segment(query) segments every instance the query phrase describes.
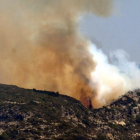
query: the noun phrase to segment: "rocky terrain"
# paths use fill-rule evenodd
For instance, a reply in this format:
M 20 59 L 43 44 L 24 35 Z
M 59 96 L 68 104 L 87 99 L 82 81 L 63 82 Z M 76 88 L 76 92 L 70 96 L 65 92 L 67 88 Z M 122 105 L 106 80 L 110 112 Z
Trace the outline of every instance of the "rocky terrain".
M 140 90 L 132 91 L 121 97 L 116 101 L 107 106 L 103 107 L 99 109 L 89 109 L 84 106 L 81 102 L 75 99 L 58 93 L 33 89 L 26 89 L 20 88 L 16 86 L 6 85 L 0 84 L 0 140 L 32 140 L 36 139 L 41 140 L 86 140 L 139 140 L 140 138 Z

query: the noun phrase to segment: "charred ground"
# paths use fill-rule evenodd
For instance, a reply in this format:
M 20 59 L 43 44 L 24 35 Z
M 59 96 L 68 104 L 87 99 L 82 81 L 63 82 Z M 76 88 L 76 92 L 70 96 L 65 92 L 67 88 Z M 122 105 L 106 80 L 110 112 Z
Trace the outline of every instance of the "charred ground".
M 111 104 L 105 107 L 98 109 L 91 110 L 87 108 L 79 101 L 75 99 L 58 93 L 33 89 L 26 89 L 20 88 L 16 86 L 6 85 L 0 84 L 0 139 L 7 140 L 12 139 L 16 140 L 37 139 L 42 139 L 46 140 L 50 139 L 65 140 L 67 139 L 72 140 L 86 140 L 90 139 L 101 140 L 110 139 L 114 140 L 127 139 L 140 139 L 140 91 L 130 92 Z

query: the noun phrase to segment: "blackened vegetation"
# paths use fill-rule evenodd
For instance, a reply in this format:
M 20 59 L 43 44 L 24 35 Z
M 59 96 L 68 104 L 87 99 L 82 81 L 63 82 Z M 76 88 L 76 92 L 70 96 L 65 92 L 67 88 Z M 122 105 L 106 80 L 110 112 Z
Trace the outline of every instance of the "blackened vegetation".
M 42 93 L 52 96 L 57 97 L 59 96 L 59 92 L 55 92 L 57 93 L 51 91 L 47 91 L 43 90 L 45 91 L 41 90 L 37 90 L 33 88 L 34 93 L 35 92 Z
M 90 98 L 89 103 L 89 107 L 87 108 L 92 109 L 93 109 L 92 103 Z

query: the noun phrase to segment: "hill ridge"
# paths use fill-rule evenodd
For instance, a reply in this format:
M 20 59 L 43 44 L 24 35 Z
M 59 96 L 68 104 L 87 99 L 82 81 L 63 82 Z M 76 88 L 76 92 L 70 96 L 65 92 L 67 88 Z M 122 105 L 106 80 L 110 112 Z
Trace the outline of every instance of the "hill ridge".
M 79 101 L 71 97 L 64 95 L 62 95 L 57 92 L 43 91 L 41 90 L 20 88 L 16 86 L 0 84 L 0 139 L 4 139 L 7 140 L 11 139 L 16 140 L 21 140 L 28 139 L 26 140 L 38 139 L 47 140 L 51 139 L 64 140 L 68 139 L 71 140 L 102 140 L 109 139 L 113 140 L 126 139 L 140 139 L 140 129 L 139 131 L 140 123 L 140 90 L 130 92 L 112 103 L 111 104 L 101 108 L 92 110 L 87 108 Z

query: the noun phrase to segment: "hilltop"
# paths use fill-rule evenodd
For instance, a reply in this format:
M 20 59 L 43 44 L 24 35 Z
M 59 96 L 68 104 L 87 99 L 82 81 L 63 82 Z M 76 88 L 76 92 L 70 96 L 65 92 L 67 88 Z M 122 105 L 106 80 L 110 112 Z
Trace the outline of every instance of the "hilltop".
M 33 89 L 28 89 L 20 88 L 16 86 L 0 84 L 0 140 L 7 140 L 11 139 L 16 140 L 31 140 L 38 139 L 47 140 L 51 139 L 58 140 L 95 140 L 113 140 L 140 139 L 140 90 L 128 93 L 120 98 L 109 105 L 98 109 L 89 109 L 84 106 L 81 102 L 71 97 L 54 92 L 44 91 Z

